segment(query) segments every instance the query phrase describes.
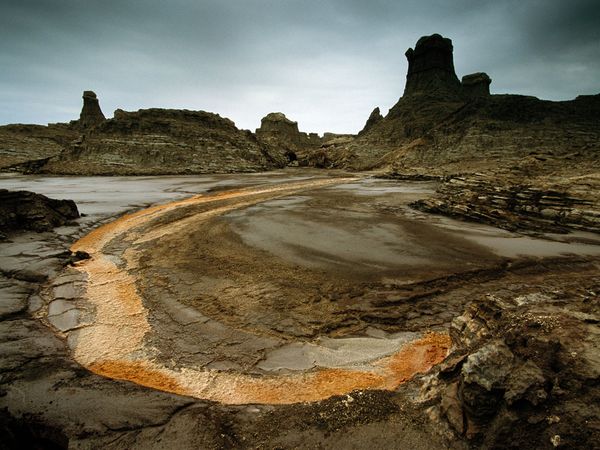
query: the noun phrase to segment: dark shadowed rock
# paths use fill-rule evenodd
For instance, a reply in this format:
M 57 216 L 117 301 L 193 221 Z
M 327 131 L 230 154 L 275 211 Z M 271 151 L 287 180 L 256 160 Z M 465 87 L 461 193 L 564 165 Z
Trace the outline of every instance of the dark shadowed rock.
M 103 123 L 106 119 L 101 110 L 97 96 L 93 91 L 83 91 L 83 106 L 80 114 L 79 125 L 83 128 L 89 128 Z
M 27 191 L 9 191 L 5 189 L 0 189 L 0 232 L 16 231 L 21 230 L 29 230 L 38 232 L 49 231 L 55 227 L 64 225 L 79 217 L 79 213 L 75 204 L 72 200 L 58 200 L 49 198 L 43 195 Z
M 297 122 L 289 120 L 282 112 L 273 112 L 262 118 L 260 128 L 256 129 L 256 136 L 259 142 L 269 149 L 271 153 L 278 153 L 282 155 L 285 161 L 289 162 L 294 161 L 298 158 L 298 154 L 310 148 L 318 148 L 322 141 L 316 133 L 307 134 L 299 131 Z
M 383 116 L 381 115 L 379 107 L 376 107 L 371 113 L 368 119 L 363 128 L 358 134 L 359 136 L 364 134 L 368 131 L 375 125 L 383 120 Z
M 491 83 L 491 78 L 487 74 L 482 72 L 477 72 L 479 73 L 475 73 L 463 76 L 462 79 L 463 92 L 465 96 L 471 98 L 482 97 L 486 97 L 490 95 L 489 87 Z
M 453 58 L 453 50 L 452 41 L 436 33 L 419 39 L 414 49 L 410 48 L 405 53 L 409 65 L 404 96 L 423 92 L 445 94 L 460 92 L 460 83 L 455 73 Z

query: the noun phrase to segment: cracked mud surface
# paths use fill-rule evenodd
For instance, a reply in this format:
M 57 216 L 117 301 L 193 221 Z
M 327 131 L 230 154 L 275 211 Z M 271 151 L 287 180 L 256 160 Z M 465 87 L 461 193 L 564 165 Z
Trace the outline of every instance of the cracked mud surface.
M 146 202 L 137 188 L 141 203 L 181 199 L 195 190 L 220 199 L 216 202 L 192 204 L 160 214 L 130 233 L 102 242 L 102 255 L 75 269 L 64 269 L 53 255 L 100 220 L 119 211 L 100 212 L 81 229 L 37 238 L 17 237 L 2 247 L 1 376 L 0 416 L 5 442 L 51 443 L 76 448 L 299 448 L 344 448 L 369 446 L 376 448 L 462 448 L 464 443 L 452 439 L 424 414 L 428 406 L 416 403 L 420 377 L 398 384 L 444 357 L 450 342 L 444 337 L 453 318 L 461 314 L 470 301 L 491 296 L 512 298 L 539 292 L 554 296 L 559 289 L 576 292 L 597 273 L 598 245 L 577 236 L 565 237 L 559 242 L 523 237 L 489 227 L 465 224 L 409 210 L 405 204 L 430 194 L 431 186 L 420 183 L 402 184 L 372 180 L 330 181 L 322 174 L 291 172 L 271 177 L 243 176 L 237 182 L 230 176 L 183 188 L 162 187 Z M 110 317 L 90 301 L 90 284 L 105 298 L 131 300 L 120 305 L 129 338 L 113 340 L 117 333 L 100 333 L 108 340 L 94 340 L 91 324 L 103 324 L 111 331 Z M 229 405 L 195 398 L 185 375 L 200 371 L 222 376 L 227 390 L 200 379 L 204 392 L 213 388 L 213 399 L 246 405 Z M 42 297 L 37 295 L 39 282 L 31 281 L 41 273 L 50 276 Z M 295 391 L 293 401 L 316 400 L 309 403 L 275 405 Z M 420 350 L 427 364 L 412 370 Z M 80 248 L 102 241 L 83 238 Z M 272 194 L 292 182 L 297 187 Z M 236 188 L 248 182 L 261 188 Z M 94 270 L 84 270 L 85 264 L 97 264 Z

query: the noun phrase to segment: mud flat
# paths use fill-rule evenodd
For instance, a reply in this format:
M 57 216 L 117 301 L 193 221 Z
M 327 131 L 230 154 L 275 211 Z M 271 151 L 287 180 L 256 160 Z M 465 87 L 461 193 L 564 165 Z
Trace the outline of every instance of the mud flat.
M 80 228 L 60 228 L 57 234 L 21 235 L 0 246 L 3 257 L 2 384 L 3 434 L 17 442 L 86 448 L 102 446 L 108 448 L 321 447 L 374 446 L 381 448 L 460 448 L 465 445 L 443 421 L 431 420 L 430 401 L 419 394 L 426 372 L 452 352 L 451 324 L 472 301 L 492 295 L 512 297 L 590 280 L 596 272 L 600 247 L 597 235 L 528 237 L 487 226 L 469 224 L 412 210 L 407 204 L 433 194 L 435 184 L 385 181 L 345 174 L 286 170 L 276 174 L 235 176 L 114 178 L 1 178 L 2 187 L 31 189 L 58 198 L 74 198 L 85 215 Z M 89 252 L 92 258 L 65 269 L 55 255 L 66 248 Z

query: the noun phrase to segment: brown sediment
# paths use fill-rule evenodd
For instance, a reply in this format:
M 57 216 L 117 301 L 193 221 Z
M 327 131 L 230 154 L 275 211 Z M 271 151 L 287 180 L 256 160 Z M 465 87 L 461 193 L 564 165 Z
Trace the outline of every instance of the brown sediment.
M 316 401 L 357 390 L 376 389 L 394 390 L 401 384 L 420 373 L 425 373 L 445 358 L 450 347 L 450 339 L 448 335 L 439 333 L 431 333 L 407 344 L 397 353 L 372 363 L 373 370 L 331 369 L 319 369 L 308 373 L 271 376 L 254 376 L 217 371 L 186 369 L 176 371 L 148 361 L 108 360 L 91 363 L 87 367 L 95 373 L 111 378 L 129 381 L 158 390 L 231 404 L 259 403 L 270 404 L 287 404 Z
M 110 360 L 112 361 L 100 361 L 92 363 L 87 368 L 93 372 L 109 378 L 130 381 L 148 387 L 181 395 L 189 395 L 189 392 L 174 379 L 149 366 L 147 362 L 143 361 Z
M 290 183 L 282 185 L 225 192 L 209 196 L 197 196 L 184 200 L 156 206 L 124 216 L 93 231 L 72 246 L 72 250 L 85 250 L 93 257 L 77 266 L 88 276 L 86 298 L 94 307 L 96 314 L 94 322 L 79 329 L 73 354 L 76 360 L 95 373 L 111 378 L 130 381 L 144 386 L 169 392 L 231 404 L 257 403 L 285 404 L 314 401 L 363 389 L 394 389 L 417 374 L 425 372 L 444 359 L 450 346 L 449 336 L 443 334 L 431 333 L 406 344 L 395 354 L 372 362 L 364 369 L 342 368 L 318 368 L 310 372 L 255 376 L 239 373 L 184 366 L 173 369 L 154 359 L 152 349 L 146 347 L 144 336 L 152 330 L 148 321 L 148 315 L 136 286 L 136 277 L 130 270 L 137 267 L 139 258 L 135 245 L 175 232 L 190 223 L 195 222 L 264 200 L 264 193 L 270 199 L 300 191 L 348 181 L 347 178 Z M 220 206 L 152 228 L 143 227 L 163 214 L 181 207 L 233 198 L 240 198 L 235 204 Z M 133 243 L 121 256 L 124 267 L 118 266 L 111 256 L 103 253 L 104 247 L 117 237 Z
M 198 195 L 185 199 L 155 206 L 124 215 L 114 221 L 101 226 L 80 239 L 71 246 L 72 251 L 85 251 L 91 254 L 96 252 L 118 235 L 129 231 L 136 227 L 146 223 L 158 215 L 182 207 L 246 196 L 281 192 L 285 193 L 347 182 L 356 180 L 356 178 L 340 178 L 336 179 L 314 180 L 306 182 L 296 182 L 288 183 L 278 186 L 270 186 L 259 189 L 255 188 L 248 188 L 217 193 L 209 195 Z
M 422 338 L 406 344 L 400 351 L 389 357 L 373 362 L 372 367 L 381 367 L 381 370 L 322 369 L 301 375 L 283 375 L 276 377 L 249 378 L 239 379 L 235 389 L 214 397 L 224 403 L 259 403 L 286 404 L 321 400 L 332 396 L 345 394 L 357 390 L 375 389 L 394 390 L 401 384 L 420 373 L 425 373 L 447 356 L 450 345 L 449 335 L 438 333 L 431 333 Z
M 391 388 L 395 388 L 402 383 L 412 378 L 417 374 L 427 372 L 430 368 L 439 363 L 447 356 L 451 346 L 451 339 L 449 335 L 441 333 L 428 333 L 422 338 L 406 344 L 400 351 L 393 355 L 379 362 L 392 374 L 388 378 Z

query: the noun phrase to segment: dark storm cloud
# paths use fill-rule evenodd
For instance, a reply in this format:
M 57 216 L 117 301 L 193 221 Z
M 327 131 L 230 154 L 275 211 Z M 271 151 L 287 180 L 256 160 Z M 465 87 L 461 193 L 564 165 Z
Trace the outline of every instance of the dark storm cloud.
M 552 99 L 568 99 L 580 93 L 600 93 L 600 22 L 598 0 L 563 1 L 559 0 L 484 1 L 312 0 L 122 0 L 118 1 L 72 0 L 3 0 L 0 9 L 0 123 L 65 121 L 78 117 L 81 90 L 92 89 L 99 94 L 102 106 L 108 117 L 115 108 L 170 107 L 209 110 L 231 118 L 241 127 L 255 128 L 264 114 L 280 110 L 299 122 L 301 129 L 315 131 L 357 132 L 374 106 L 389 109 L 402 93 L 406 70 L 404 51 L 422 35 L 438 32 L 454 40 L 456 66 L 459 76 L 474 71 L 487 71 L 493 79 L 492 91 L 530 94 Z

